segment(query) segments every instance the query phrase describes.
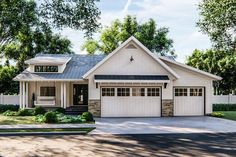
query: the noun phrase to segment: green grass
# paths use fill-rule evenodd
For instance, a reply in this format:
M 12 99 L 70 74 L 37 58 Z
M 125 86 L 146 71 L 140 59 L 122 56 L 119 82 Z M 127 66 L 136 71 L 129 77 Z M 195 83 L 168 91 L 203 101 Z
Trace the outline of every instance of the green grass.
M 36 122 L 35 123 L 34 116 L 5 116 L 1 114 L 0 115 L 0 125 L 8 125 L 23 124 L 40 124 Z
M 87 133 L 93 130 L 94 129 L 96 128 L 28 128 L 22 129 L 14 128 L 12 129 L 0 129 L 0 132 L 3 133 L 3 132 L 8 133 L 17 133 L 19 132 L 21 133 L 32 132 L 30 133 L 35 132 L 82 132 Z
M 224 118 L 223 116 L 222 118 L 236 121 L 236 111 L 216 111 L 224 114 Z

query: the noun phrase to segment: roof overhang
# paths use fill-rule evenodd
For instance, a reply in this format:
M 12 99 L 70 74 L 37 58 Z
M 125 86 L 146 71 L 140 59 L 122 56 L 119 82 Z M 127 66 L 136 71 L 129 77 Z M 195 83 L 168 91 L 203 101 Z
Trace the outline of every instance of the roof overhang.
M 47 57 L 41 56 L 37 57 L 36 57 L 25 61 L 26 64 L 39 65 L 60 65 L 68 63 L 71 59 L 71 57 L 51 57 L 45 56 Z
M 94 81 L 97 83 L 169 83 L 170 81 L 168 76 L 166 75 L 95 75 L 94 77 Z

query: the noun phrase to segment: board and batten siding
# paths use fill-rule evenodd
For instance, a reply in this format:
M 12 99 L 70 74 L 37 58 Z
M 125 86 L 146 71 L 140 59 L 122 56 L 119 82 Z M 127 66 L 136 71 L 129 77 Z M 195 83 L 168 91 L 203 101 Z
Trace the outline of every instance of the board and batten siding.
M 125 47 L 121 49 L 110 58 L 97 69 L 92 73 L 88 76 L 89 82 L 89 99 L 100 99 L 100 88 L 96 88 L 96 85 L 94 81 L 94 76 L 95 74 L 116 75 L 168 75 L 169 79 L 172 80 L 173 76 L 168 72 L 154 59 L 145 52 L 137 45 L 135 43 L 131 42 L 133 44 L 138 48 L 136 49 L 127 49 L 125 45 Z M 164 96 L 166 99 L 170 99 L 171 93 L 171 85 L 166 87 L 168 88 L 163 90 Z M 135 61 L 131 62 L 130 63 L 130 59 L 131 55 Z M 130 44 L 129 42 L 127 45 Z
M 178 67 L 176 65 L 169 63 L 165 62 L 168 66 L 174 70 L 180 77 L 180 78 L 174 81 L 173 82 L 173 88 L 176 87 L 205 87 L 205 100 L 206 110 L 206 114 L 212 113 L 212 102 L 213 90 L 212 81 L 213 81 L 211 78 L 203 76 L 203 75 L 193 72 L 184 68 Z M 174 97 L 173 94 L 174 94 L 174 90 L 172 93 L 172 97 Z

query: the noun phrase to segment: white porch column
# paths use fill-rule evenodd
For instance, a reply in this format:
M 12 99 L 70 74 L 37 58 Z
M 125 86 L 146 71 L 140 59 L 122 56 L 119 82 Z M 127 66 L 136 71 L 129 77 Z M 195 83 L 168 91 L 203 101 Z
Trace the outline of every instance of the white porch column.
M 22 82 L 20 80 L 19 84 L 20 88 L 19 86 L 19 107 L 22 108 Z
M 22 90 L 23 94 L 23 103 L 22 107 L 24 110 L 25 106 L 25 82 L 21 82 L 23 83 L 22 89 L 23 87 L 23 92 Z
M 26 92 L 25 96 L 26 102 L 26 108 L 30 107 L 29 106 L 28 101 L 29 96 L 28 93 L 28 82 L 25 83 Z
M 63 88 L 64 86 L 62 81 L 61 84 L 61 102 L 60 100 L 62 109 L 64 106 L 64 98 L 63 100 L 64 94 L 63 95 L 64 89 Z
M 67 101 L 67 97 L 65 96 L 67 96 L 66 89 L 66 83 L 64 83 L 64 107 L 65 109 L 67 104 L 66 101 Z

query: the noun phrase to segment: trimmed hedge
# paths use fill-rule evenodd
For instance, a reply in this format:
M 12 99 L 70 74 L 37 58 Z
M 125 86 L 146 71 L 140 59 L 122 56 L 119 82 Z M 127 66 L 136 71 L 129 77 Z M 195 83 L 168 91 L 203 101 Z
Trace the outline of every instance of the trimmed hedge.
M 211 116 L 220 118 L 224 117 L 224 114 L 220 112 L 213 112 L 211 115 Z
M 19 109 L 19 105 L 6 105 L 0 104 L 0 113 L 3 113 L 9 110 L 10 111 L 18 111 Z
M 88 112 L 84 112 L 81 117 L 81 118 L 86 120 L 87 121 L 92 121 L 90 122 L 94 121 L 92 113 Z
M 236 111 L 236 104 L 213 104 L 213 111 Z
M 46 112 L 46 110 L 42 107 L 38 106 L 34 108 L 34 115 L 44 115 Z
M 20 116 L 33 116 L 34 114 L 34 110 L 32 109 L 23 109 L 19 110 L 17 115 Z

